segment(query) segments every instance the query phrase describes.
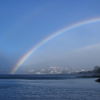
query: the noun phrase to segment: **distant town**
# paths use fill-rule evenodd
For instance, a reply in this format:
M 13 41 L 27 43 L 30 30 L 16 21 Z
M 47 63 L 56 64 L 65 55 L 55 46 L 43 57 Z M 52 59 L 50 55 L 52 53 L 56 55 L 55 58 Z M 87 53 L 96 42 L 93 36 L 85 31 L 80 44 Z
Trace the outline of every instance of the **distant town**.
M 23 70 L 24 73 L 20 73 L 22 72 L 20 69 L 21 72 L 18 71 L 17 73 L 13 74 L 0 74 L 0 79 L 36 79 L 34 80 L 39 79 L 67 79 L 69 75 L 70 77 L 73 76 L 75 78 L 92 78 L 96 77 L 94 78 L 99 78 L 99 79 L 98 79 L 95 81 L 100 82 L 100 73 L 100 66 L 95 66 L 93 70 L 89 71 L 82 70 L 80 71 L 75 71 L 75 69 L 72 69 L 57 67 L 52 66 L 48 68 L 43 68 L 39 70 Z
M 87 74 L 96 75 L 100 75 L 100 66 L 95 66 L 93 70 L 86 71 L 82 69 L 81 71 L 78 71 L 74 68 L 69 68 L 71 69 L 67 68 L 60 67 L 50 66 L 52 67 L 44 68 L 35 70 L 31 69 L 33 70 L 21 70 L 21 73 L 26 74 L 74 74 L 78 73 Z M 20 72 L 19 70 L 18 75 Z

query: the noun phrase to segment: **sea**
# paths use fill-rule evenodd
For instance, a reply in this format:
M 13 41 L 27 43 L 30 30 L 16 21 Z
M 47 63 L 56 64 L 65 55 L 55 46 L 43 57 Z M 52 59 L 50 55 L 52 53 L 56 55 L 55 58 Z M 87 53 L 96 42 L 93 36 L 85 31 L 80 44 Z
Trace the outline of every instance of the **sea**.
M 68 74 L 68 78 L 64 79 L 41 79 L 43 78 L 39 79 L 0 79 L 0 100 L 100 100 L 100 83 L 94 81 L 98 78 L 75 78 L 69 75 Z

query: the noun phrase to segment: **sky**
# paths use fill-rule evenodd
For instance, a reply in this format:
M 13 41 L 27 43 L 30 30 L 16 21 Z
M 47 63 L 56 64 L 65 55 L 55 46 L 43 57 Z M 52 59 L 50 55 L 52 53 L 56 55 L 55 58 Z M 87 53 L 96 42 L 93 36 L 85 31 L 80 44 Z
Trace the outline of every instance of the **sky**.
M 10 66 L 11 70 L 15 65 L 30 49 L 34 47 L 43 40 L 51 35 L 57 31 L 62 29 L 63 28 L 76 23 L 91 19 L 100 18 L 100 13 L 99 9 L 100 9 L 99 3 L 100 5 L 100 0 L 47 0 L 0 0 L 0 55 L 2 55 L 7 61 L 7 59 L 12 63 Z M 100 60 L 100 38 L 99 40 L 100 34 L 100 22 L 97 22 L 85 25 L 84 25 L 63 33 L 60 35 L 50 40 L 44 44 L 33 53 L 22 65 L 22 66 L 26 66 L 33 65 L 33 70 L 34 68 L 47 67 L 54 66 L 65 67 L 74 66 L 79 68 L 80 69 L 90 70 L 91 68 L 92 70 L 95 65 L 100 65 L 99 58 Z M 8 68 L 9 69 L 7 65 L 6 68 Z M 40 66 L 43 65 L 45 66 Z

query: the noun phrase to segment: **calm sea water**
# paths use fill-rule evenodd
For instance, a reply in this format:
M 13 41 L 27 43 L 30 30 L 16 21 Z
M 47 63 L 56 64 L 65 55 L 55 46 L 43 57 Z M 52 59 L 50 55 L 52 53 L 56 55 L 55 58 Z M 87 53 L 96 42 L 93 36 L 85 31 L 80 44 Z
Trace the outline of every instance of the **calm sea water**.
M 25 80 L 3 79 L 0 80 L 0 100 L 100 100 L 100 83 L 94 81 L 97 79 L 93 78 L 87 78 L 89 79 L 83 78 L 75 78 L 77 79 L 73 79 L 57 80 Z

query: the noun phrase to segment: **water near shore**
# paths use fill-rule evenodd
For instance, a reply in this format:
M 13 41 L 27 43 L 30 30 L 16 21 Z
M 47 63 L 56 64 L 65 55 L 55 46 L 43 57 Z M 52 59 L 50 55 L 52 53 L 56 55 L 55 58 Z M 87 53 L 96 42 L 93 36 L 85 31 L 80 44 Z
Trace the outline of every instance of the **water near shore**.
M 100 83 L 94 81 L 98 78 L 67 78 L 69 79 L 51 80 L 53 79 L 49 80 L 31 80 L 15 79 L 0 79 L 0 100 L 99 100 L 100 98 Z

